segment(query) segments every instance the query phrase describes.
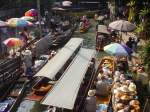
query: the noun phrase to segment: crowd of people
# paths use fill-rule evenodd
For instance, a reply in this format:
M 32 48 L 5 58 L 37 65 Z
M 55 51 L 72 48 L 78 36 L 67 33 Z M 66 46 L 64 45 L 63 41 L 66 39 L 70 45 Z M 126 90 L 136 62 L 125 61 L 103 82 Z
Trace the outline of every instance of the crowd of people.
M 94 83 L 94 88 L 89 90 L 88 95 L 86 99 L 85 108 L 86 112 L 107 112 L 109 108 L 115 112 L 140 112 L 141 108 L 140 107 L 140 103 L 138 99 L 137 90 L 137 88 L 132 78 L 128 75 L 127 74 L 127 70 L 124 70 L 125 67 L 127 69 L 126 65 L 121 65 L 119 64 L 123 62 L 116 61 L 117 63 L 115 71 L 113 71 L 113 67 L 112 63 L 108 60 L 105 60 L 101 65 L 100 70 Z M 100 103 L 99 98 L 107 99 L 106 101 L 101 102 Z M 109 100 L 110 97 L 111 100 Z M 103 107 L 100 106 L 104 105 L 103 106 Z M 113 103 L 110 103 L 111 102 Z

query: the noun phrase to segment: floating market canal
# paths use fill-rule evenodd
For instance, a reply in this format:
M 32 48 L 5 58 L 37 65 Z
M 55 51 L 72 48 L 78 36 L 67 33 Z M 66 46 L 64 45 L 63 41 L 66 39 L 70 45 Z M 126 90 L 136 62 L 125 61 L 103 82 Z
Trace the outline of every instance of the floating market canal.
M 91 26 L 89 30 L 88 31 L 84 33 L 80 33 L 78 28 L 75 30 L 72 36 L 73 37 L 78 38 L 82 38 L 84 39 L 83 46 L 83 47 L 93 49 L 95 49 L 95 42 L 96 30 L 95 32 L 96 22 L 92 19 L 89 21 L 91 22 Z M 18 112 L 46 112 L 46 107 L 40 104 L 40 102 L 34 101 L 25 100 L 23 101 L 22 101 L 17 111 Z M 101 55 L 101 54 L 105 55 L 103 54 L 105 53 L 100 53 L 99 52 L 98 57 L 103 55 Z

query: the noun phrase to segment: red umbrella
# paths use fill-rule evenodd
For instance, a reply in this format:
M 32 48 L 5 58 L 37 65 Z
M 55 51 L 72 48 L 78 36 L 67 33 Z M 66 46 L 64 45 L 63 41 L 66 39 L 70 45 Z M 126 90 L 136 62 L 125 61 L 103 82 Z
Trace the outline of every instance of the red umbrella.
M 33 17 L 38 16 L 38 11 L 35 9 L 32 9 L 28 10 L 26 13 L 25 11 L 25 16 L 28 16 Z
M 16 47 L 23 46 L 24 42 L 23 44 L 23 41 L 18 38 L 10 38 L 6 39 L 3 43 L 8 47 L 11 48 L 12 47 Z

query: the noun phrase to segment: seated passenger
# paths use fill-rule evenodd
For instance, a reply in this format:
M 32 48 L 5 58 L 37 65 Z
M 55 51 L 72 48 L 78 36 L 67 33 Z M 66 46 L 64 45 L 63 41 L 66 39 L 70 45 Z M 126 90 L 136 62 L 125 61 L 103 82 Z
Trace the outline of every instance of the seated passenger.
M 85 107 L 85 111 L 88 112 L 96 112 L 96 103 L 95 90 L 89 90 L 88 95 L 87 99 L 86 97 Z
M 96 86 L 96 94 L 100 96 L 108 96 L 109 92 L 109 86 L 110 88 L 109 81 L 104 79 L 104 77 L 100 78 L 103 79 L 101 81 L 97 81 Z

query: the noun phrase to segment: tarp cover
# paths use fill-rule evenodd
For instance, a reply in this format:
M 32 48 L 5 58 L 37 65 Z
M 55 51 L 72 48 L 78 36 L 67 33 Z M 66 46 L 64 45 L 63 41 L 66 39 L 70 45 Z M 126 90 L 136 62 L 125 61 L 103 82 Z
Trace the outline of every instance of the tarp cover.
M 65 64 L 72 55 L 77 48 L 82 44 L 83 40 L 84 39 L 78 38 L 72 38 L 57 54 L 50 60 L 48 62 L 35 76 L 41 76 L 46 77 L 52 79 L 55 77 L 55 76 L 59 71 Z
M 53 88 L 47 95 L 43 100 L 41 103 L 45 105 L 49 105 L 54 106 L 61 108 L 72 109 L 74 108 L 74 104 L 80 87 L 81 83 L 82 82 L 88 68 L 89 64 L 90 61 L 95 54 L 95 50 L 87 49 L 83 48 L 82 47 L 72 63 L 71 64 L 68 68 L 64 73 L 63 75 Z

